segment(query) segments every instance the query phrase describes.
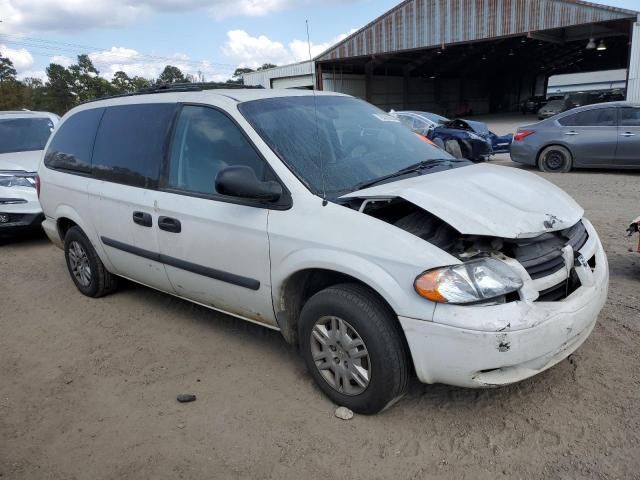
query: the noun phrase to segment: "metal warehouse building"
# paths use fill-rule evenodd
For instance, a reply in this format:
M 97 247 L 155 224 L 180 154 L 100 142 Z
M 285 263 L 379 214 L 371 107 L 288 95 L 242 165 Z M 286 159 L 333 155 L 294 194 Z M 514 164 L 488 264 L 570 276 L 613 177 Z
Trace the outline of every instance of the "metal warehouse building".
M 638 12 L 575 0 L 406 0 L 319 56 L 313 61 L 245 75 L 245 83 L 272 88 L 286 87 L 311 88 L 314 83 L 317 89 L 342 92 L 358 96 L 384 109 L 427 110 L 454 116 L 459 110 L 480 113 L 515 111 L 523 99 L 535 94 L 544 94 L 549 77 L 560 74 L 627 69 L 627 92 L 629 100 L 640 101 L 640 25 Z

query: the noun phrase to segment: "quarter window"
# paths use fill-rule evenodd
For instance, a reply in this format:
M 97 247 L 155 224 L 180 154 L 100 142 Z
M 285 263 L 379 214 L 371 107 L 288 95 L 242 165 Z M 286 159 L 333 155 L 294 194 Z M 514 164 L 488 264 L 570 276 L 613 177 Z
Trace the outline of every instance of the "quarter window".
M 215 180 L 219 172 L 229 166 L 250 166 L 255 172 L 257 177 L 263 180 L 272 179 L 270 171 L 240 130 L 226 115 L 214 109 L 200 106 L 185 106 L 182 110 L 177 124 L 172 147 L 168 187 L 201 194 L 217 194 L 215 187 Z
M 564 126 L 574 126 L 578 127 L 589 126 L 616 126 L 616 108 L 598 108 L 570 115 L 559 120 L 559 123 Z
M 159 173 L 176 105 L 167 103 L 165 104 L 142 104 L 107 107 L 102 120 L 96 139 L 92 164 L 94 176 L 99 179 L 144 188 L 157 188 Z
M 620 108 L 620 126 L 625 126 L 640 127 L 640 108 Z
M 81 111 L 68 118 L 60 127 L 54 136 L 45 155 L 44 163 L 48 168 L 68 170 L 74 172 L 89 173 L 91 169 L 91 160 L 93 143 L 104 109 L 99 108 Z

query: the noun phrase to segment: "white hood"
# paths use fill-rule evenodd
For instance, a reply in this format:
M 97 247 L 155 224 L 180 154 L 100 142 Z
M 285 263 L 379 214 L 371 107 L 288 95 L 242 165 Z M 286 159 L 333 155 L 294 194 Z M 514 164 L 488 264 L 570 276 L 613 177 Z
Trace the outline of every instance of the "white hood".
M 37 151 L 16 152 L 0 154 L 0 170 L 11 170 L 31 172 L 36 172 L 38 168 L 43 152 L 42 150 L 35 150 Z
M 566 229 L 576 224 L 584 216 L 584 210 L 564 191 L 536 175 L 519 169 L 485 164 L 480 164 L 437 173 L 424 175 L 377 186 L 348 194 L 344 198 L 402 198 L 437 216 L 463 234 L 515 238 L 531 237 L 545 232 Z

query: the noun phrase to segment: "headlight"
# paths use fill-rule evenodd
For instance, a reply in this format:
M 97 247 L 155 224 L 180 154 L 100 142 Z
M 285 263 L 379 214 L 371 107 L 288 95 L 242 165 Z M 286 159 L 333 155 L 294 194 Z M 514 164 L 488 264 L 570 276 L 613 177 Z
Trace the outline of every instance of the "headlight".
M 470 138 L 476 140 L 485 140 L 484 138 L 477 134 L 472 132 L 467 132 Z
M 31 176 L 20 175 L 16 175 L 0 174 L 0 187 L 28 187 L 35 188 L 35 177 Z
M 511 268 L 501 261 L 491 258 L 471 261 L 463 264 L 427 271 L 416 278 L 414 285 L 416 292 L 423 297 L 435 302 L 444 303 L 461 304 L 474 303 L 499 297 L 518 290 L 523 286 L 522 281 Z

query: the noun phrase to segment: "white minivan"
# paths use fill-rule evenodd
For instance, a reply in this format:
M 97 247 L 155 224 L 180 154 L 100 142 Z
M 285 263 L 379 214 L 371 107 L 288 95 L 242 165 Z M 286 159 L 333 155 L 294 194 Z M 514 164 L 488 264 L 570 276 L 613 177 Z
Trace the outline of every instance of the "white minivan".
M 576 350 L 591 333 L 608 294 L 608 263 L 598 235 L 580 207 L 563 191 L 534 174 L 516 169 L 458 160 L 406 129 L 398 120 L 363 101 L 334 93 L 248 89 L 210 90 L 195 86 L 185 91 L 178 89 L 107 99 L 81 105 L 66 114 L 47 147 L 40 170 L 40 200 L 46 217 L 43 226 L 50 239 L 64 250 L 71 277 L 82 294 L 98 297 L 115 290 L 118 276 L 279 331 L 287 341 L 298 345 L 312 377 L 334 402 L 361 413 L 377 413 L 404 395 L 412 372 L 424 383 L 443 383 L 466 387 L 500 386 L 526 379 L 556 364 Z

